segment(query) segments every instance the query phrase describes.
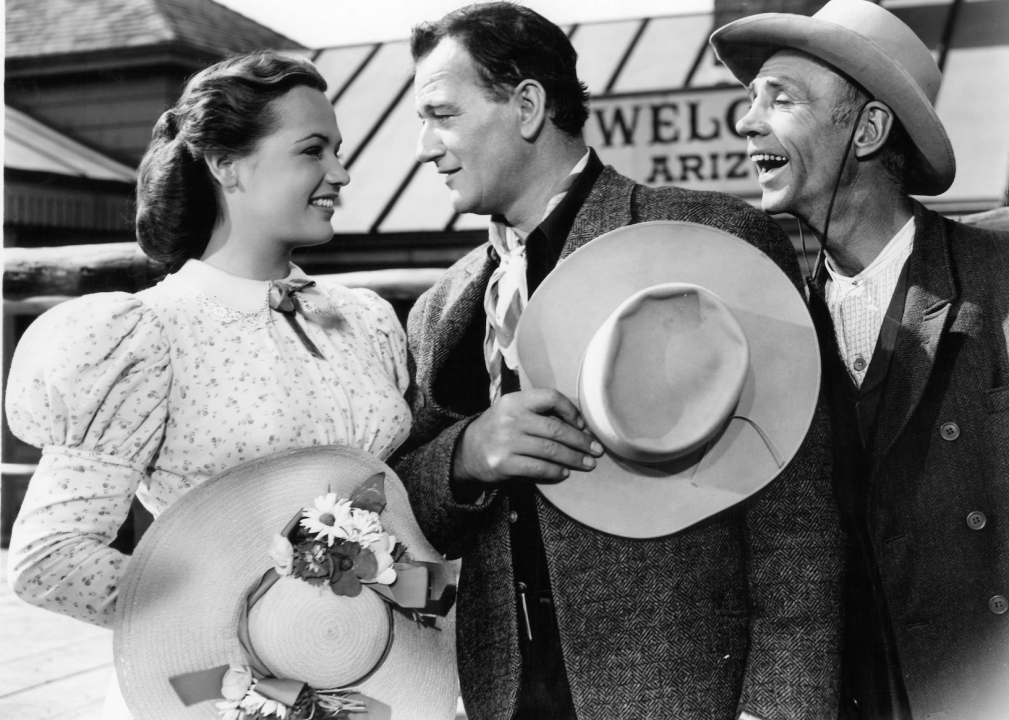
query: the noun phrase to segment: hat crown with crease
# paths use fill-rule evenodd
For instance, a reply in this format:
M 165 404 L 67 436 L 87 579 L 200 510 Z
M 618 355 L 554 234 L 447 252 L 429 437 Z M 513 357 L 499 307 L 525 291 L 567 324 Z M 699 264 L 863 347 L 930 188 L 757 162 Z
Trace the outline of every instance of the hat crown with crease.
M 745 334 L 727 306 L 717 296 L 700 286 L 683 283 L 669 283 L 645 288 L 624 301 L 601 326 L 590 341 L 581 364 L 578 397 L 587 425 L 609 450 L 625 459 L 643 463 L 665 463 L 699 449 L 721 429 L 736 407 L 748 370 L 748 347 Z M 652 383 L 641 384 L 641 377 L 652 378 Z
M 784 13 L 764 13 L 743 18 L 715 30 L 710 41 L 719 58 L 744 85 L 749 85 L 768 58 L 780 50 L 794 49 L 821 59 L 858 83 L 876 99 L 891 107 L 907 131 L 918 152 L 911 169 L 905 174 L 905 185 L 910 193 L 937 195 L 949 188 L 955 176 L 955 158 L 951 144 L 934 108 L 942 78 L 941 73 L 930 51 L 907 25 L 889 11 L 867 0 L 831 0 L 811 17 Z

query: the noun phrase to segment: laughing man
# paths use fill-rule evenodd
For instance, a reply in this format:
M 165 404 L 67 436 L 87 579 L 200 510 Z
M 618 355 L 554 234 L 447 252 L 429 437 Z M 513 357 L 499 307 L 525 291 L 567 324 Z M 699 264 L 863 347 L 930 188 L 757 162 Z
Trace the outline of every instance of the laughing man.
M 842 717 L 878 720 L 938 718 L 976 720 L 1006 717 L 1009 712 L 1009 301 L 1009 235 L 973 229 L 930 212 L 909 195 L 938 195 L 951 185 L 956 170 L 952 148 L 933 106 L 942 76 L 928 49 L 906 25 L 876 4 L 862 0 L 832 0 L 811 18 L 787 14 L 763 14 L 740 20 L 715 31 L 711 41 L 722 61 L 749 89 L 752 107 L 737 125 L 757 166 L 765 212 L 794 214 L 812 230 L 824 248 L 810 285 L 811 309 L 820 332 L 835 434 L 836 492 L 851 542 L 846 592 Z

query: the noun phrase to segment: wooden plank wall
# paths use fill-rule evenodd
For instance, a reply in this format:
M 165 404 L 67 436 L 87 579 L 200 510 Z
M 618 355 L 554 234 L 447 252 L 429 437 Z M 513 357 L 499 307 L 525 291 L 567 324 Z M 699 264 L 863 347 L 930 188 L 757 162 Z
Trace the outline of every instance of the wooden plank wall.
M 149 143 L 153 126 L 160 114 L 175 102 L 187 75 L 181 69 L 176 72 L 159 69 L 155 71 L 128 70 L 112 71 L 96 79 L 76 78 L 72 76 L 31 80 L 13 79 L 7 82 L 6 98 L 9 103 L 45 123 L 123 162 L 136 165 Z

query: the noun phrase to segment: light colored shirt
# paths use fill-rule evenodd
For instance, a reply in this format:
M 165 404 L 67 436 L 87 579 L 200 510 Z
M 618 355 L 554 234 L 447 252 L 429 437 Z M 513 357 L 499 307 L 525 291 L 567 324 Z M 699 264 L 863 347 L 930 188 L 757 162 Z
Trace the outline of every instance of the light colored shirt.
M 513 340 L 521 313 L 528 301 L 527 268 L 525 240 L 512 226 L 492 219 L 489 225 L 489 240 L 501 260 L 499 265 L 492 274 L 485 292 L 485 310 L 487 318 L 484 346 L 485 361 L 491 381 L 490 386 L 490 399 L 492 403 L 500 397 L 501 371 L 502 363 L 513 371 L 517 369 L 517 348 Z M 591 151 L 587 151 L 562 182 L 558 192 L 549 200 L 541 222 L 546 219 L 567 194 L 577 177 L 587 165 Z
M 190 489 L 236 464 L 283 450 L 325 444 L 342 444 L 362 449 L 384 459 L 408 436 L 411 414 L 402 396 L 408 384 L 404 333 L 389 304 L 370 291 L 327 285 L 307 290 L 302 299 L 309 315 L 296 318 L 326 359 L 314 359 L 285 319 L 268 307 L 269 282 L 238 278 L 199 261 L 192 261 L 155 287 L 136 294 L 106 293 L 85 296 L 52 309 L 34 322 L 17 348 L 9 377 L 6 408 L 13 433 L 44 451 L 12 532 L 9 563 L 11 582 L 22 598 L 36 605 L 110 628 L 119 584 L 129 558 L 109 548 L 136 495 L 155 517 Z M 288 280 L 307 277 L 293 265 Z
M 870 364 L 884 318 L 897 285 L 902 269 L 913 249 L 914 223 L 913 217 L 901 228 L 869 266 L 853 277 L 846 277 L 835 270 L 828 255 L 825 264 L 829 276 L 825 288 L 826 303 L 832 319 L 838 347 L 846 368 L 853 381 L 860 387 Z

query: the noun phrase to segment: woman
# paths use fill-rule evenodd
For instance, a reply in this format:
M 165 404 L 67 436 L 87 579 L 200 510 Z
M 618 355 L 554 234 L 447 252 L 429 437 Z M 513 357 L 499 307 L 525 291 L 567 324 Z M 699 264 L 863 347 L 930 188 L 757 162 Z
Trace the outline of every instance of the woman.
M 32 325 L 17 348 L 8 382 L 7 413 L 14 434 L 44 450 L 11 537 L 9 575 L 14 592 L 30 603 L 105 627 L 112 626 L 119 582 L 128 558 L 109 547 L 135 496 L 156 516 L 194 486 L 236 464 L 290 448 L 329 444 L 350 445 L 384 459 L 406 438 L 412 417 L 402 395 L 408 383 L 404 334 L 388 304 L 373 293 L 315 284 L 289 260 L 293 249 L 327 242 L 332 236 L 330 221 L 348 175 L 338 158 L 341 138 L 323 79 L 307 59 L 262 51 L 228 59 L 192 77 L 176 106 L 161 116 L 138 173 L 136 234 L 143 251 L 173 270 L 158 286 L 136 294 L 104 293 L 79 298 L 47 312 Z

